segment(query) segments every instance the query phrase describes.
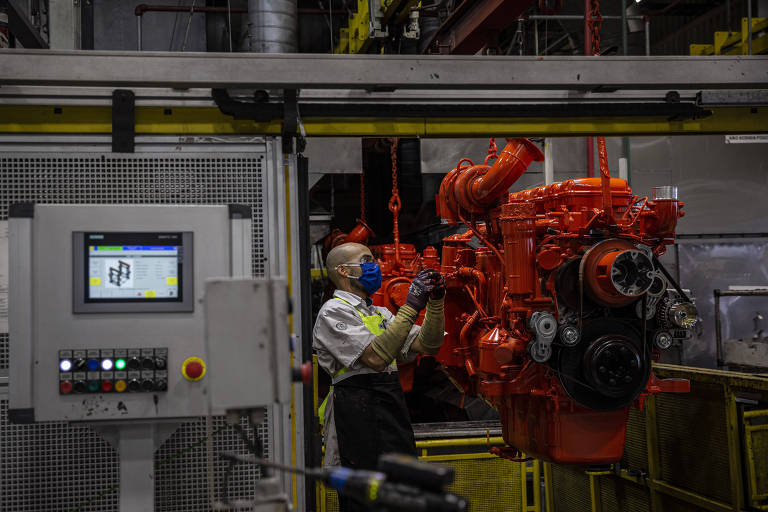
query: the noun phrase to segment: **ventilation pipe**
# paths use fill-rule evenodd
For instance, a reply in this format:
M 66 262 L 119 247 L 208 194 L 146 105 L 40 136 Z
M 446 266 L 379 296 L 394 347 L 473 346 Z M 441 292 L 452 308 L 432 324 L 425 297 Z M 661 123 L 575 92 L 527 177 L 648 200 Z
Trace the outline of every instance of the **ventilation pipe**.
M 249 42 L 250 51 L 258 53 L 293 53 L 297 51 L 297 0 L 248 0 Z

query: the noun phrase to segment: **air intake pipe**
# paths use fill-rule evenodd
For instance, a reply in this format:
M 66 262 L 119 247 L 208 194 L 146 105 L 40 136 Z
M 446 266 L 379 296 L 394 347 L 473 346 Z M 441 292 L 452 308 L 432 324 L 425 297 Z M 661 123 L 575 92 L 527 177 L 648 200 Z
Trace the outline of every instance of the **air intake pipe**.
M 543 161 L 544 156 L 537 146 L 526 138 L 510 139 L 493 165 L 475 165 L 467 159 L 461 161 L 457 167 L 446 175 L 441 184 L 438 199 L 438 215 L 452 223 L 456 223 L 461 211 L 472 213 L 483 213 L 495 204 L 499 198 L 508 193 L 509 189 L 525 171 L 532 161 Z M 466 161 L 471 165 L 461 166 Z

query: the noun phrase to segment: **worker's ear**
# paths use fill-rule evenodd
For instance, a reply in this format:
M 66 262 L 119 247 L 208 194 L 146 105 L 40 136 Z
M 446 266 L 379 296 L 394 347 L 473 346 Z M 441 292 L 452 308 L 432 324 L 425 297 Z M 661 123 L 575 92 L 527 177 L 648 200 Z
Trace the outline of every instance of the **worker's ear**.
M 335 267 L 336 272 L 340 275 L 344 277 L 348 277 L 349 269 L 346 267 L 340 264 Z

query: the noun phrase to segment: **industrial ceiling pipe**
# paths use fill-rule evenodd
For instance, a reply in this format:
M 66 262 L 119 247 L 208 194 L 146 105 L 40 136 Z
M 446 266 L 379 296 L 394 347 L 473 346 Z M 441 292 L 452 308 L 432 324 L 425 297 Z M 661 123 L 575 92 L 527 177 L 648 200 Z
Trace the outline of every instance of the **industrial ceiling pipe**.
M 293 53 L 297 51 L 297 0 L 248 0 L 249 35 L 250 51 L 260 53 Z

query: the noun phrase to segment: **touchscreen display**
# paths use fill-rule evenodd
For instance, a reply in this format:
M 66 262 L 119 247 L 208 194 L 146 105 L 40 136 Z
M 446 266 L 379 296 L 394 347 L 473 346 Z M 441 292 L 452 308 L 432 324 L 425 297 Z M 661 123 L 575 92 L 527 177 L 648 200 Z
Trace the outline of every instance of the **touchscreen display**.
M 85 302 L 132 302 L 136 301 L 151 302 L 182 302 L 182 283 L 183 245 L 181 233 L 85 233 Z

